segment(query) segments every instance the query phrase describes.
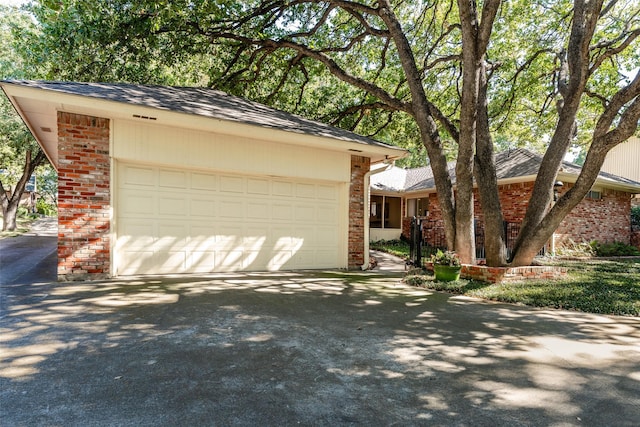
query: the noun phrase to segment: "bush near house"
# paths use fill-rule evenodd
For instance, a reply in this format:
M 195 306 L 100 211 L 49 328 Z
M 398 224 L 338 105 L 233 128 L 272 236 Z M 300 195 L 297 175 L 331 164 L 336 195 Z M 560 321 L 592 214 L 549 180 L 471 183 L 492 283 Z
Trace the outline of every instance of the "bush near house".
M 640 205 L 636 206 L 631 207 L 631 225 L 633 230 L 640 230 Z
M 636 247 L 625 244 L 621 242 L 602 243 L 595 241 L 591 245 L 597 257 L 605 257 L 628 256 L 640 256 L 640 250 Z

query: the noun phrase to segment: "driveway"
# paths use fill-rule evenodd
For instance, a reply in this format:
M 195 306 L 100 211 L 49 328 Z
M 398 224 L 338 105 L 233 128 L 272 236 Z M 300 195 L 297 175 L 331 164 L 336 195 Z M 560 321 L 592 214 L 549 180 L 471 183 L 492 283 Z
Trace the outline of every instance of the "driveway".
M 116 280 L 101 282 L 28 285 L 29 293 L 16 286 L 8 287 L 8 301 L 0 314 L 0 424 L 10 426 L 58 425 L 73 426 L 175 426 L 218 425 L 222 426 L 339 425 L 540 425 L 637 425 L 640 418 L 640 320 L 497 304 L 404 286 L 396 272 L 318 272 L 227 274 L 205 277 L 171 277 Z

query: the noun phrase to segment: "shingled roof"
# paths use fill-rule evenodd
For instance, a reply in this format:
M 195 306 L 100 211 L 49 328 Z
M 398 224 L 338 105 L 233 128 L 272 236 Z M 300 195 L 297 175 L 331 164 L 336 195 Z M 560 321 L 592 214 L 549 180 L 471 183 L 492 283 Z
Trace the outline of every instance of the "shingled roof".
M 372 176 L 371 181 L 373 189 L 385 191 L 411 192 L 435 190 L 435 183 L 431 166 L 409 169 L 393 168 L 389 171 L 383 172 Z M 513 181 L 520 178 L 524 181 L 529 180 L 534 180 L 542 163 L 542 156 L 522 148 L 503 151 L 495 155 L 495 162 L 498 181 Z M 640 182 L 621 177 L 605 172 L 601 172 L 598 177 L 601 184 L 624 187 L 629 191 L 640 193 Z M 581 166 L 564 160 L 561 167 L 560 174 L 577 178 L 581 170 Z M 449 162 L 448 167 L 452 182 L 455 183 L 455 162 Z
M 262 104 L 227 94 L 223 92 L 207 88 L 142 85 L 107 83 L 93 83 L 7 80 L 3 83 L 92 98 L 129 104 L 235 122 L 282 130 L 295 133 L 326 137 L 366 145 L 397 149 L 401 149 L 357 134 L 352 132 L 271 108 Z

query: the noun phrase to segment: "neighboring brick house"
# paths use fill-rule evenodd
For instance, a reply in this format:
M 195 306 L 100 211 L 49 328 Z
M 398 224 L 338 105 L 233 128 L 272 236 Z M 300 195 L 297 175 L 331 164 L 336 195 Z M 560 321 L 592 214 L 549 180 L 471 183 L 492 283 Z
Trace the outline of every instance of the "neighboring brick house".
M 402 169 L 395 167 L 371 176 L 371 203 L 370 232 L 372 240 L 399 238 L 401 234 L 408 237 L 411 218 L 415 215 L 428 221 L 425 238 L 427 242 L 442 243 L 444 239 L 441 215 L 431 168 Z M 550 244 L 561 245 L 570 242 L 596 241 L 605 242 L 619 241 L 627 244 L 631 242 L 630 210 L 632 195 L 640 193 L 640 182 L 602 172 L 588 195 L 563 221 L 554 234 Z M 529 198 L 543 157 L 524 149 L 515 149 L 496 154 L 496 164 L 501 205 L 508 235 L 514 239 L 527 209 Z M 569 162 L 564 162 L 558 175 L 558 184 L 563 183 L 555 189 L 561 195 L 573 186 L 581 168 Z M 482 210 L 476 193 L 474 205 L 478 240 L 482 240 Z M 450 174 L 455 186 L 455 163 L 450 163 Z
M 405 156 L 407 151 L 362 136 L 209 89 L 112 84 L 18 81 L 3 81 L 0 85 L 59 173 L 58 277 L 67 280 L 135 275 L 322 268 L 360 268 L 368 266 L 368 244 L 366 222 L 369 166 Z

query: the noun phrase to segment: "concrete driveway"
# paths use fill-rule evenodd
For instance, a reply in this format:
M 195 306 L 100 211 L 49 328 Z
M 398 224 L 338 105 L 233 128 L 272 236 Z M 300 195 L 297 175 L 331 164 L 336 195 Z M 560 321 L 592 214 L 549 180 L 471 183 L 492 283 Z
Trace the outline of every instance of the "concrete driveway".
M 144 278 L 91 283 L 38 283 L 9 287 L 0 316 L 0 425 L 128 426 L 381 425 L 568 425 L 638 425 L 640 418 L 640 320 L 496 304 L 403 286 L 397 273 L 298 272 L 275 274 L 227 274 L 208 277 Z

